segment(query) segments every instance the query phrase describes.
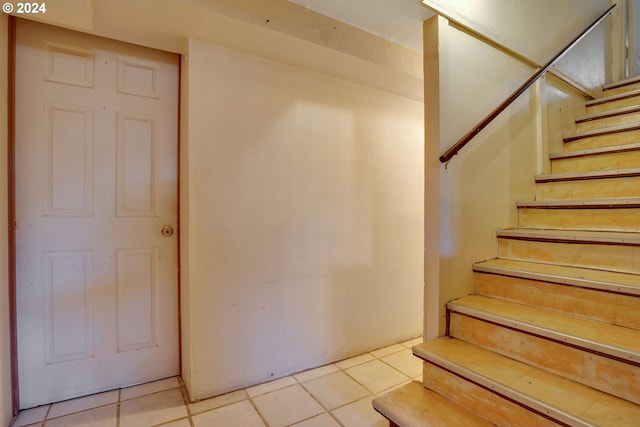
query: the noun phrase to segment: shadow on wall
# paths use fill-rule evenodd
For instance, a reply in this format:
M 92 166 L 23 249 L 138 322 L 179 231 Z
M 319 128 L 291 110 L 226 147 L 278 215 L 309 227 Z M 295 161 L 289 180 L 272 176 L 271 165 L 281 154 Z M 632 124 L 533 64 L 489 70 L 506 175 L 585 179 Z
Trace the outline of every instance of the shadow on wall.
M 523 95 L 455 157 L 447 169 L 442 168 L 441 179 L 443 199 L 440 215 L 443 227 L 441 233 L 441 264 L 442 283 L 446 285 L 441 290 L 440 304 L 473 292 L 472 263 L 498 257 L 498 243 L 495 230 L 517 226 L 516 200 L 532 200 L 535 194 L 534 177 L 536 172 L 538 144 L 537 114 L 538 110 L 536 96 Z

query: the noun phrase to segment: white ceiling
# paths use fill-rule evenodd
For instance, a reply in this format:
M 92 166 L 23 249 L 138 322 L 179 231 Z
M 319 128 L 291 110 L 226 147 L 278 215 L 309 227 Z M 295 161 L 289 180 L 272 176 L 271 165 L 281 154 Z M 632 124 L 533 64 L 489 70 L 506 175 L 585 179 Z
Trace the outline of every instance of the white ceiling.
M 435 14 L 422 6 L 419 0 L 288 0 L 294 3 L 366 31 L 416 50 L 422 52 L 422 22 Z

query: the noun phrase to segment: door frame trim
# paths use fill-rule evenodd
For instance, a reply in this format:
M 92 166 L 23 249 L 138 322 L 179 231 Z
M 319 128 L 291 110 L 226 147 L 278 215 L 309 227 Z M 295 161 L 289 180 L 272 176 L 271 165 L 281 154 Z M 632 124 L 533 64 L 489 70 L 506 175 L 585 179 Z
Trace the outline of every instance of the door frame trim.
M 9 305 L 10 348 L 11 374 L 12 411 L 13 416 L 17 416 L 19 412 L 18 362 L 17 341 L 17 311 L 16 288 L 16 244 L 15 221 L 15 93 L 15 82 L 16 34 L 16 20 L 15 16 L 8 16 L 8 46 L 7 75 L 8 79 L 7 92 L 7 152 L 8 186 L 8 270 Z

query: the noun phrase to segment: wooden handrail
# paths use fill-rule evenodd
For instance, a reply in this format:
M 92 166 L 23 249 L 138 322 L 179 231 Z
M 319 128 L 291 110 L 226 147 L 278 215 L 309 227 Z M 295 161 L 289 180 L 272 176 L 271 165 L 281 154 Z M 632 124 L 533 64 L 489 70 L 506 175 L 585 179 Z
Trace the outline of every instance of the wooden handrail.
M 441 155 L 439 158 L 440 162 L 447 163 L 468 143 L 503 111 L 510 105 L 535 82 L 551 68 L 570 50 L 583 39 L 586 35 L 606 18 L 618 5 L 614 4 L 583 31 L 577 36 L 563 49 L 537 71 L 526 81 L 488 115 Z

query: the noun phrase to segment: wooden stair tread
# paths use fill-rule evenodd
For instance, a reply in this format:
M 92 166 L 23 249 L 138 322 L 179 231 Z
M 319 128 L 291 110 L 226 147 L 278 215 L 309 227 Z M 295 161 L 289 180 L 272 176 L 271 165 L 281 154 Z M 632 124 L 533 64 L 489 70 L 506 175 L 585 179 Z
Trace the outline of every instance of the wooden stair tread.
M 640 363 L 640 331 L 611 324 L 573 316 L 559 312 L 489 297 L 477 295 L 470 295 L 448 303 L 448 308 L 452 311 L 467 315 L 558 341 L 565 342 L 578 347 L 636 363 Z
M 547 200 L 523 201 L 517 201 L 517 208 L 539 208 L 556 209 L 569 208 L 578 209 L 601 208 L 636 208 L 640 207 L 640 198 L 630 197 L 628 198 L 613 198 L 591 199 L 569 199 Z
M 640 124 L 636 123 L 628 124 L 613 126 L 601 129 L 590 130 L 581 132 L 578 132 L 564 136 L 562 140 L 566 143 L 585 138 L 612 134 L 632 131 L 636 130 L 640 130 Z
M 583 150 L 555 153 L 550 154 L 550 160 L 559 160 L 573 158 L 592 156 L 611 154 L 640 150 L 640 143 L 633 143 L 635 144 L 618 145 L 614 146 L 594 148 Z
M 578 123 L 582 123 L 602 119 L 614 117 L 622 115 L 635 113 L 640 111 L 640 106 L 630 106 L 606 111 L 588 114 L 581 116 L 576 117 L 575 122 Z
M 632 85 L 638 83 L 640 83 L 640 76 L 635 76 L 637 77 L 632 77 L 623 79 L 616 82 L 613 82 L 603 85 L 603 90 L 608 90 L 617 88 L 622 87 L 628 85 Z
M 524 228 L 499 229 L 496 234 L 498 238 L 507 238 L 511 239 L 565 243 L 580 243 L 603 244 L 635 246 L 640 246 L 640 234 L 631 232 L 596 231 L 580 230 L 531 229 Z
M 640 95 L 640 90 L 634 90 L 622 93 L 613 95 L 605 96 L 584 102 L 587 107 L 595 105 L 603 104 L 608 102 L 612 102 L 629 98 Z
M 501 275 L 575 286 L 627 294 L 640 295 L 640 275 L 601 270 L 551 264 L 546 264 L 497 258 L 474 264 L 473 268 L 475 272 Z
M 493 424 L 481 418 L 446 398 L 426 388 L 419 382 L 414 381 L 373 400 L 373 408 L 399 427 L 480 427 L 491 427 Z
M 629 168 L 627 169 L 615 169 L 594 171 L 551 174 L 542 174 L 535 177 L 535 183 L 559 182 L 583 180 L 608 179 L 613 178 L 623 178 L 640 176 L 640 168 Z
M 414 347 L 413 352 L 418 357 L 522 405 L 571 426 L 637 427 L 640 419 L 640 406 L 540 369 L 451 337 L 444 337 L 435 339 Z

